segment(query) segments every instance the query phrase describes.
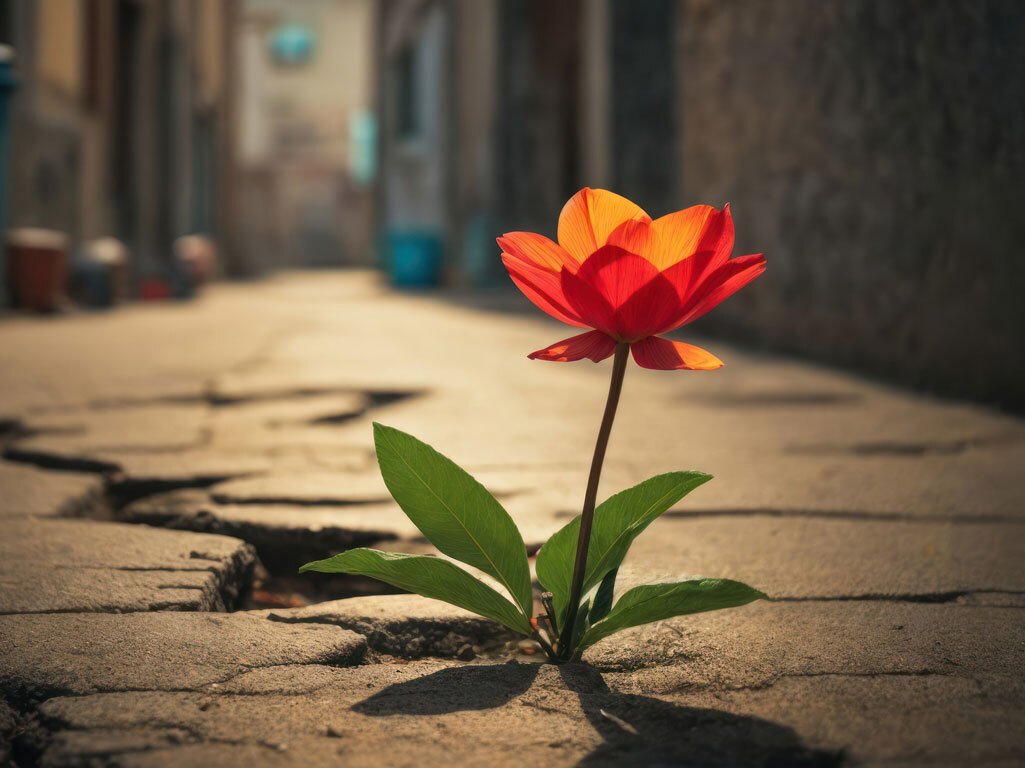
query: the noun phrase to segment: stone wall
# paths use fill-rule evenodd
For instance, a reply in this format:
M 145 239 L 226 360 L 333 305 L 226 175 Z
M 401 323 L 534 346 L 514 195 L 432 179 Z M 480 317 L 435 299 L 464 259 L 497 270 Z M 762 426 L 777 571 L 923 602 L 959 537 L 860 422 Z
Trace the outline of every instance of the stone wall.
M 677 118 L 683 142 L 678 154 L 684 201 L 732 204 L 738 233 L 737 253 L 766 252 L 769 266 L 765 276 L 703 321 L 705 327 L 839 364 L 848 365 L 938 393 L 980 399 L 1015 409 L 1025 408 L 1025 303 L 1020 294 L 1025 285 L 1025 118 L 1025 7 L 1017 0 L 832 0 L 682 0 L 677 9 Z

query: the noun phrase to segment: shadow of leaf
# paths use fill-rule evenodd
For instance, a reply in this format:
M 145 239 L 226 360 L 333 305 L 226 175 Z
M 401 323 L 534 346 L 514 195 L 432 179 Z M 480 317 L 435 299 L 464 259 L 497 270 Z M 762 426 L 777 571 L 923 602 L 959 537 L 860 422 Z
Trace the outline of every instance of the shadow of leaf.
M 557 668 L 550 665 L 508 663 L 503 665 L 473 665 L 449 668 L 409 681 L 392 685 L 356 705 L 353 710 L 369 716 L 408 715 L 435 715 L 463 711 L 492 709 L 504 706 L 521 696 L 524 704 L 539 690 L 548 706 L 556 703 L 544 693 L 557 688 L 577 698 L 587 721 L 603 741 L 577 764 L 585 767 L 634 765 L 655 766 L 728 766 L 770 768 L 829 768 L 842 764 L 842 753 L 814 750 L 804 745 L 792 729 L 761 718 L 709 709 L 681 706 L 646 696 L 612 693 L 597 670 L 584 664 L 567 664 Z
M 492 709 L 506 704 L 529 689 L 539 669 L 537 664 L 508 663 L 501 665 L 472 665 L 450 668 L 419 678 L 392 685 L 355 705 L 353 710 L 368 716 L 384 716 L 396 714 L 436 715 L 460 711 Z
M 577 694 L 584 715 L 604 741 L 577 765 L 585 767 L 631 765 L 660 766 L 745 766 L 764 768 L 829 768 L 842 764 L 842 754 L 807 748 L 792 729 L 761 718 L 709 709 L 682 706 L 640 695 L 611 693 L 598 670 L 581 664 L 569 664 L 558 668 L 566 686 Z

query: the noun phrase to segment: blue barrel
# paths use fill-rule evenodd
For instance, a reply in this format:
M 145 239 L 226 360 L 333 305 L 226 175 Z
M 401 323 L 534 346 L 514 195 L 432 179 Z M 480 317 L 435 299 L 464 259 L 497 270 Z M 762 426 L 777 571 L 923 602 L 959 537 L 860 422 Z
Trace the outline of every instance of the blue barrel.
M 408 232 L 398 233 L 392 232 L 388 238 L 387 266 L 391 281 L 394 285 L 404 287 L 428 287 L 435 286 L 439 283 L 441 267 L 441 239 L 438 235 L 421 232 Z

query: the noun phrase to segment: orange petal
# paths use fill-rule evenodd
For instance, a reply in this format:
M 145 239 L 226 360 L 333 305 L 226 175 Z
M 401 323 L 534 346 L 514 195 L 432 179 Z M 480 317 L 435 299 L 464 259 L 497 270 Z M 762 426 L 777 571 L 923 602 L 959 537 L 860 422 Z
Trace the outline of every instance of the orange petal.
M 561 281 L 560 272 L 554 272 L 503 253 L 502 259 L 512 280 L 528 299 L 545 312 L 563 322 L 578 327 L 588 327 L 569 306 L 564 295 Z
M 631 219 L 622 223 L 611 232 L 607 240 L 607 245 L 618 247 L 629 252 L 643 257 L 650 262 L 654 262 L 653 255 L 659 251 L 658 237 L 650 221 Z
M 625 198 L 605 190 L 585 188 L 574 195 L 565 205 L 560 215 L 558 227 L 558 239 L 561 246 L 572 256 L 581 262 L 606 243 L 610 234 L 623 222 L 632 219 L 650 221 L 650 217 L 638 206 Z
M 659 218 L 652 222 L 652 228 L 657 235 L 657 244 L 651 259 L 657 268 L 665 269 L 699 251 L 712 250 L 716 256 L 714 267 L 728 259 L 732 251 L 734 240 L 734 228 L 728 203 L 721 211 L 709 205 L 697 205 Z
M 542 350 L 531 353 L 528 357 L 532 359 L 561 362 L 577 361 L 586 357 L 596 363 L 610 356 L 615 350 L 616 342 L 607 335 L 599 331 L 590 331 L 558 342 Z
M 645 368 L 663 370 L 715 370 L 724 364 L 712 354 L 698 347 L 681 342 L 671 341 L 654 335 L 631 345 L 632 354 L 638 365 Z
M 570 266 L 574 271 L 579 264 L 562 247 L 548 238 L 536 233 L 524 232 L 509 232 L 496 240 L 504 253 L 516 258 L 556 272 L 560 271 L 564 266 Z

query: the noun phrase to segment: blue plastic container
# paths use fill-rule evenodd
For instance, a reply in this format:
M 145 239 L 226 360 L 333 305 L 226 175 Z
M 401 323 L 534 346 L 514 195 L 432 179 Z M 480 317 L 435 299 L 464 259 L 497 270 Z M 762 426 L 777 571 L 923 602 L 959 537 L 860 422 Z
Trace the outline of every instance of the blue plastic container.
M 388 238 L 388 249 L 387 268 L 392 283 L 397 286 L 408 287 L 429 287 L 438 285 L 441 271 L 441 240 L 439 236 L 427 233 L 391 233 Z

